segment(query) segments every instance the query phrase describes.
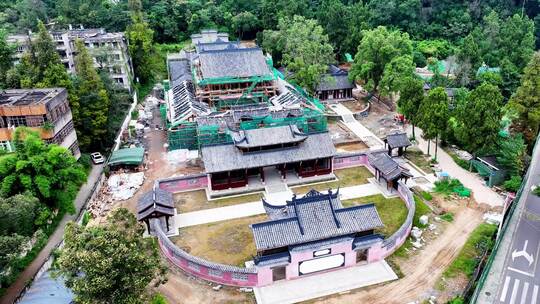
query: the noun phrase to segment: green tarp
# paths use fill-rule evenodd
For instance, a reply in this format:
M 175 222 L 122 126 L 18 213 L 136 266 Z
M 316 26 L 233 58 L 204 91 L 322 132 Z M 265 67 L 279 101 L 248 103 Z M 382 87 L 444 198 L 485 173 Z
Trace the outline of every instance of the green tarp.
M 109 160 L 108 165 L 139 165 L 143 162 L 144 154 L 144 148 L 127 148 L 125 149 L 120 149 L 113 152 Z

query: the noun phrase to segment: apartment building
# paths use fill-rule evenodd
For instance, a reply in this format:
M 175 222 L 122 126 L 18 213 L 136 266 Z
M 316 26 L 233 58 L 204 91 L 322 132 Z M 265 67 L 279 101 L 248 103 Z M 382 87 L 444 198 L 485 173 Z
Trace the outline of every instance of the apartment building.
M 131 85 L 133 77 L 133 71 L 131 59 L 128 50 L 126 37 L 123 32 L 111 33 L 106 32 L 103 28 L 97 29 L 74 29 L 59 31 L 50 31 L 51 36 L 56 44 L 56 48 L 63 64 L 70 73 L 75 73 L 75 40 L 82 39 L 94 58 L 94 64 L 96 68 L 103 69 L 109 72 L 112 79 L 119 85 L 131 91 Z M 7 42 L 17 45 L 15 57 L 15 61 L 19 62 L 23 55 L 28 49 L 29 41 L 35 38 L 35 35 L 34 34 L 12 35 L 8 37 Z
M 15 128 L 21 126 L 25 126 L 39 132 L 43 140 L 48 143 L 54 143 L 69 149 L 76 158 L 80 158 L 80 151 L 78 146 L 77 137 L 74 127 L 71 110 L 69 106 L 67 90 L 63 88 L 48 88 L 46 89 L 16 89 L 0 91 L 0 148 L 9 151 L 14 151 L 13 139 Z

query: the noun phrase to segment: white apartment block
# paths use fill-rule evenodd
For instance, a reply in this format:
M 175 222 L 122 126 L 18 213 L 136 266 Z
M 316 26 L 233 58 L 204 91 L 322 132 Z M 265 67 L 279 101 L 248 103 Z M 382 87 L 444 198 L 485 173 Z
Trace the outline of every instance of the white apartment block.
M 80 39 L 84 41 L 85 45 L 94 58 L 94 64 L 96 68 L 103 69 L 109 72 L 112 79 L 119 85 L 131 91 L 131 86 L 133 79 L 133 71 L 131 59 L 128 50 L 126 37 L 123 32 L 111 33 L 107 33 L 103 28 L 97 29 L 74 29 L 59 31 L 50 31 L 52 38 L 56 44 L 56 48 L 64 65 L 69 73 L 75 73 L 75 40 Z M 16 44 L 17 48 L 15 56 L 15 63 L 19 62 L 25 52 L 27 51 L 30 39 L 34 39 L 35 35 L 30 33 L 26 35 L 12 35 L 7 38 L 8 43 Z

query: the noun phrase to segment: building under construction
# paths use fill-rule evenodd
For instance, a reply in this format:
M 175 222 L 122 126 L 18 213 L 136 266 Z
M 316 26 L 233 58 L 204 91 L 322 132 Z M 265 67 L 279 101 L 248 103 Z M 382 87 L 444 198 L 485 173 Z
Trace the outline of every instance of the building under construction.
M 231 133 L 253 129 L 294 125 L 303 133 L 310 134 L 327 131 L 326 119 L 322 113 L 324 108 L 317 100 L 311 98 L 301 89 L 286 82 L 281 74 L 273 68 L 271 57 L 265 57 L 260 48 L 243 48 L 239 42 L 230 42 L 224 34 L 218 35 L 213 31 L 202 31 L 192 49 L 168 56 L 169 81 L 166 85 L 166 104 L 161 110 L 162 116 L 167 122 L 169 150 L 182 149 L 199 149 L 204 146 L 232 143 Z

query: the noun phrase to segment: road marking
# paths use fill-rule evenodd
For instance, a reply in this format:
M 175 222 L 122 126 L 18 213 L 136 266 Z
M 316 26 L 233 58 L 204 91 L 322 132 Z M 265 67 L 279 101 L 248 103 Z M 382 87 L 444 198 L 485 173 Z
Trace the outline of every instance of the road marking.
M 519 251 L 518 250 L 514 250 L 511 255 L 512 259 L 513 262 L 514 260 L 514 259 L 518 257 L 522 257 L 526 259 L 528 262 L 530 267 L 534 261 L 534 257 L 530 254 L 527 251 L 528 240 L 525 240 L 523 247 L 523 249 Z
M 505 301 L 508 288 L 509 283 L 510 281 L 510 277 L 508 276 L 506 276 L 505 281 L 503 287 L 502 293 L 501 294 L 500 301 L 503 302 Z
M 531 304 L 536 304 L 538 295 L 538 287 L 539 289 L 538 285 L 534 285 L 533 292 L 531 300 Z
M 516 269 L 512 267 L 507 267 L 508 270 L 518 273 L 532 277 L 534 277 L 534 274 L 533 273 L 529 273 L 518 269 Z
M 520 304 L 525 304 L 525 303 L 527 296 L 527 295 L 529 284 L 530 283 L 526 282 L 524 284 L 523 292 L 522 290 L 521 300 Z
M 517 293 L 519 287 L 520 281 L 519 279 L 515 279 L 513 287 L 509 304 L 514 304 L 516 299 Z

